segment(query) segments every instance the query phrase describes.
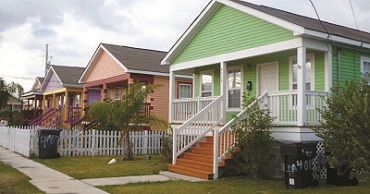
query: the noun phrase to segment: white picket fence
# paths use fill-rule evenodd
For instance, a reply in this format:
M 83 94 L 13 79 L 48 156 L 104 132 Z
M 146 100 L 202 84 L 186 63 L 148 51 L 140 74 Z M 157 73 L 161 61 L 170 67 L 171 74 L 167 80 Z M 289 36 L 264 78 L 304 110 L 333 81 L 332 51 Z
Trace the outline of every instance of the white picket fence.
M 93 130 L 85 131 L 84 135 L 82 131 L 74 130 L 61 130 L 58 142 L 58 153 L 62 156 L 85 156 L 108 155 L 122 155 L 124 150 L 123 144 L 119 143 L 121 133 L 117 131 L 101 131 Z M 35 128 L 27 128 L 23 129 L 17 128 L 0 127 L 0 146 L 4 147 L 28 157 L 32 154 L 39 156 L 39 129 Z M 161 143 L 160 138 L 167 135 L 167 131 L 130 131 L 130 141 L 133 146 L 133 150 L 134 154 L 159 154 L 161 149 Z
M 0 146 L 7 148 L 12 151 L 16 152 L 28 157 L 30 156 L 30 130 L 26 129 L 18 128 L 9 128 L 5 126 L 0 126 Z

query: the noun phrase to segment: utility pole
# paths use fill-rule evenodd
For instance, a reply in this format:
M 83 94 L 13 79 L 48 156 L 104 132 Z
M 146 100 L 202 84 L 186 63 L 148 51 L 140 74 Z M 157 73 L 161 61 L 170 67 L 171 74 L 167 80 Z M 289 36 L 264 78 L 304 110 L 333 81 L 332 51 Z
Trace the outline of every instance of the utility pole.
M 45 64 L 45 77 L 49 68 L 48 55 L 48 44 L 46 44 L 46 49 Z

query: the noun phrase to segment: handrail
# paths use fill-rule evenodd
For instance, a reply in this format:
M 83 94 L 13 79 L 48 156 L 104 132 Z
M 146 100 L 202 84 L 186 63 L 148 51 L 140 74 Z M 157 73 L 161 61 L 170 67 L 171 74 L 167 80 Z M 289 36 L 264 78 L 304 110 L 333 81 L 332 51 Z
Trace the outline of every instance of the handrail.
M 251 107 L 257 103 L 264 100 L 267 96 L 268 92 L 266 91 L 254 101 L 250 104 L 235 117 L 232 119 L 225 125 L 220 129 L 219 130 L 215 129 L 214 132 L 214 146 L 213 167 L 214 179 L 218 179 L 218 165 L 232 150 L 235 146 L 236 141 L 234 136 L 232 136 L 231 131 L 231 127 L 238 121 L 239 121 L 244 118 Z M 221 144 L 218 144 L 220 140 Z
M 43 114 L 36 118 L 30 122 L 29 123 L 28 125 L 31 126 L 35 125 L 37 123 L 42 120 L 42 119 L 50 114 L 50 112 L 51 112 L 55 109 L 51 108 L 49 109 Z
M 221 112 L 221 105 L 223 96 L 219 96 L 218 98 L 209 104 L 204 108 L 176 129 L 174 130 L 173 137 L 173 164 L 176 164 L 177 157 L 197 142 L 207 134 L 210 130 L 216 126 L 221 122 L 224 115 Z

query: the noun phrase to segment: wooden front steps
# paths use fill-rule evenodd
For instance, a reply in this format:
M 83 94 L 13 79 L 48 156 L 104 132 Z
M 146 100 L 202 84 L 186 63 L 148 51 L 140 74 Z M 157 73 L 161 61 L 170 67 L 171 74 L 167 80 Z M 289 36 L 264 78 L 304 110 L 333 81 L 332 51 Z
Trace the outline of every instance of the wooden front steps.
M 213 179 L 213 137 L 211 136 L 204 139 L 206 140 L 198 143 L 198 147 L 193 147 L 190 152 L 186 152 L 183 154 L 183 158 L 177 158 L 177 164 L 174 165 L 170 164 L 167 166 L 169 171 L 190 176 L 206 179 L 208 180 Z M 219 168 L 225 166 L 225 160 L 219 163 Z

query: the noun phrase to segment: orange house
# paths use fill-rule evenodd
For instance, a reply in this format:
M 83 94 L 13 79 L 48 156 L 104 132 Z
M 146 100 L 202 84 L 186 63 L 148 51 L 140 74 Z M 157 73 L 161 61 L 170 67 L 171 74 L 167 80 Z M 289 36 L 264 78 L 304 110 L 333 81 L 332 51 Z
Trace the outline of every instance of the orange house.
M 96 50 L 81 77 L 79 82 L 84 84 L 84 89 L 83 104 L 84 110 L 88 110 L 92 103 L 109 99 L 112 100 L 120 100 L 128 85 L 134 82 L 143 82 L 146 84 L 161 84 L 162 86 L 151 93 L 146 104 L 148 108 L 145 109 L 150 113 L 167 120 L 169 113 L 169 67 L 160 65 L 160 62 L 167 52 L 138 48 L 101 43 Z M 175 82 L 179 90 L 178 95 L 183 98 L 190 98 L 192 94 L 192 80 L 191 76 L 182 75 L 175 78 Z

